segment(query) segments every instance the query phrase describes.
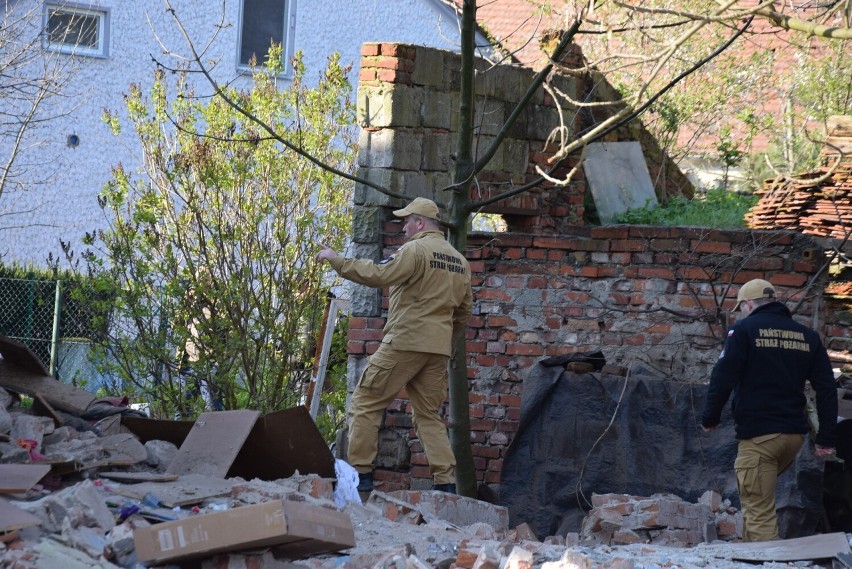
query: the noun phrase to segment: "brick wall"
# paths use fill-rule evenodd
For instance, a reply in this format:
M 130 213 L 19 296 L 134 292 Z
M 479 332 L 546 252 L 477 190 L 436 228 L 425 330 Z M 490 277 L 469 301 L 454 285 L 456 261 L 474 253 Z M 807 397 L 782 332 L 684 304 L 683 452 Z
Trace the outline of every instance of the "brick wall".
M 494 204 L 485 211 L 502 214 L 511 232 L 470 235 L 466 254 L 472 265 L 476 303 L 467 331 L 471 432 L 477 480 L 498 484 L 504 454 L 517 429 L 523 381 L 542 358 L 600 349 L 611 364 L 686 381 L 704 380 L 718 356 L 738 285 L 757 277 L 769 279 L 793 305 L 802 299 L 796 318 L 822 331 L 825 309 L 820 278 L 814 287 L 807 286 L 821 266 L 823 248 L 817 242 L 792 233 L 619 226 L 583 227 L 586 184 L 581 168 L 568 186 L 558 187 L 546 183 L 527 193 Z M 446 204 L 458 121 L 459 54 L 418 46 L 378 43 L 363 45 L 358 103 L 361 128 L 358 176 L 408 197 L 424 196 Z M 477 177 L 473 199 L 537 178 L 536 166 L 545 166 L 553 150 L 546 142 L 559 117 L 553 99 L 539 91 L 488 168 Z M 377 479 L 385 490 L 429 487 L 427 461 L 411 426 L 410 410 L 403 392 L 386 413 Z M 379 261 L 404 242 L 398 224 L 390 222 L 390 210 L 408 201 L 391 198 L 365 184 L 356 185 L 351 256 Z M 478 149 L 483 151 L 533 77 L 528 69 L 480 64 L 477 86 Z M 350 392 L 380 341 L 387 303 L 386 292 L 355 285 L 352 292 L 347 376 Z M 610 134 L 606 141 L 640 140 L 658 195 L 681 192 L 686 180 L 637 121 Z M 589 96 L 593 82 L 604 97 L 607 87 L 596 77 L 560 81 L 557 87 L 578 99 Z M 573 133 L 600 122 L 613 110 L 602 107 L 571 116 Z M 848 330 L 834 319 L 826 327 L 836 346 L 849 344 Z M 577 159 L 572 157 L 563 168 L 574 168 Z
M 523 381 L 543 358 L 601 349 L 609 364 L 687 382 L 706 380 L 719 353 L 739 285 L 753 278 L 765 278 L 777 286 L 780 297 L 792 307 L 800 302 L 795 318 L 817 329 L 826 331 L 821 281 L 806 289 L 824 260 L 820 243 L 808 237 L 788 232 L 706 230 L 694 228 L 631 226 L 581 227 L 560 236 L 471 233 L 467 255 L 472 267 L 475 307 L 467 329 L 470 418 L 474 460 L 479 481 L 499 483 L 504 454 L 518 427 Z M 411 448 L 410 471 L 376 475 L 391 487 L 423 487 L 429 480 L 426 458 L 410 424 L 409 408 L 403 394 L 386 414 L 386 426 L 397 431 L 399 442 Z M 352 317 L 349 340 L 351 381 L 356 380 L 366 356 L 374 352 L 380 342 L 383 317 Z M 403 242 L 396 223 L 384 224 L 386 255 Z

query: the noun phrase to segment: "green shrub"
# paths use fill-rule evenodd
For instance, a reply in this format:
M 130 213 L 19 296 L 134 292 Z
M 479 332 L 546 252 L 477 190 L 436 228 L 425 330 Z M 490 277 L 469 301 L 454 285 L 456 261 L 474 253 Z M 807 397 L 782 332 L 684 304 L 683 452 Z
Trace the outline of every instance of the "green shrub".
M 754 195 L 745 195 L 727 191 L 723 189 L 714 189 L 690 199 L 679 197 L 672 198 L 666 205 L 646 206 L 629 210 L 616 217 L 616 223 L 639 225 L 683 226 L 698 226 L 710 228 L 745 228 L 743 218 L 749 209 L 756 204 L 758 197 Z

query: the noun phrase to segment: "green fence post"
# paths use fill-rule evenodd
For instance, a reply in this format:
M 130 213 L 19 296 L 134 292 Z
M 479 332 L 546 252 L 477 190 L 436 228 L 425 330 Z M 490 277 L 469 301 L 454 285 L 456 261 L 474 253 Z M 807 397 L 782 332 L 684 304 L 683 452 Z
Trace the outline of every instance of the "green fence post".
M 55 375 L 56 371 L 56 364 L 58 357 L 58 340 L 60 327 L 61 307 L 61 280 L 57 280 L 56 282 L 54 314 L 52 334 L 51 340 L 50 359 L 49 371 L 50 375 Z
M 32 333 L 34 314 L 35 284 L 35 275 L 32 271 L 27 274 L 27 280 L 28 284 L 27 289 L 27 307 L 23 335 L 23 343 L 24 343 L 32 348 Z

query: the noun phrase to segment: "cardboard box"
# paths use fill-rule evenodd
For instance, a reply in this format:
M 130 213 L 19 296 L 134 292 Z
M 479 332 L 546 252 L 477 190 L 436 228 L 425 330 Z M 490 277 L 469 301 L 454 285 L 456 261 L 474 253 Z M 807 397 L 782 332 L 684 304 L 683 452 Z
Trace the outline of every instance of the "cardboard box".
M 211 556 L 221 552 L 268 547 L 273 547 L 295 558 L 349 548 L 355 545 L 354 531 L 348 514 L 335 510 L 290 500 L 275 500 L 228 510 L 193 516 L 180 520 L 162 523 L 134 530 L 134 539 L 138 560 L 146 565 Z

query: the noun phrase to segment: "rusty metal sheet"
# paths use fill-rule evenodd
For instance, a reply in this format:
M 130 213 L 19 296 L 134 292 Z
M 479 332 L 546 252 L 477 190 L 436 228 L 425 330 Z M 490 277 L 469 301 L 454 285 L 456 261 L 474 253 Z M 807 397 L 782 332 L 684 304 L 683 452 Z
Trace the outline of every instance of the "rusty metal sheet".
M 202 413 L 195 422 L 191 430 L 166 470 L 166 474 L 196 474 L 214 477 L 225 478 L 230 468 L 256 423 L 261 413 L 253 410 L 234 410 Z
M 335 476 L 333 456 L 305 406 L 299 406 L 284 410 L 273 412 L 263 416 L 257 422 L 230 470 L 228 476 L 239 476 L 246 479 L 257 478 L 272 480 L 290 477 L 297 471 L 301 474 L 316 474 L 322 477 L 331 478 Z

